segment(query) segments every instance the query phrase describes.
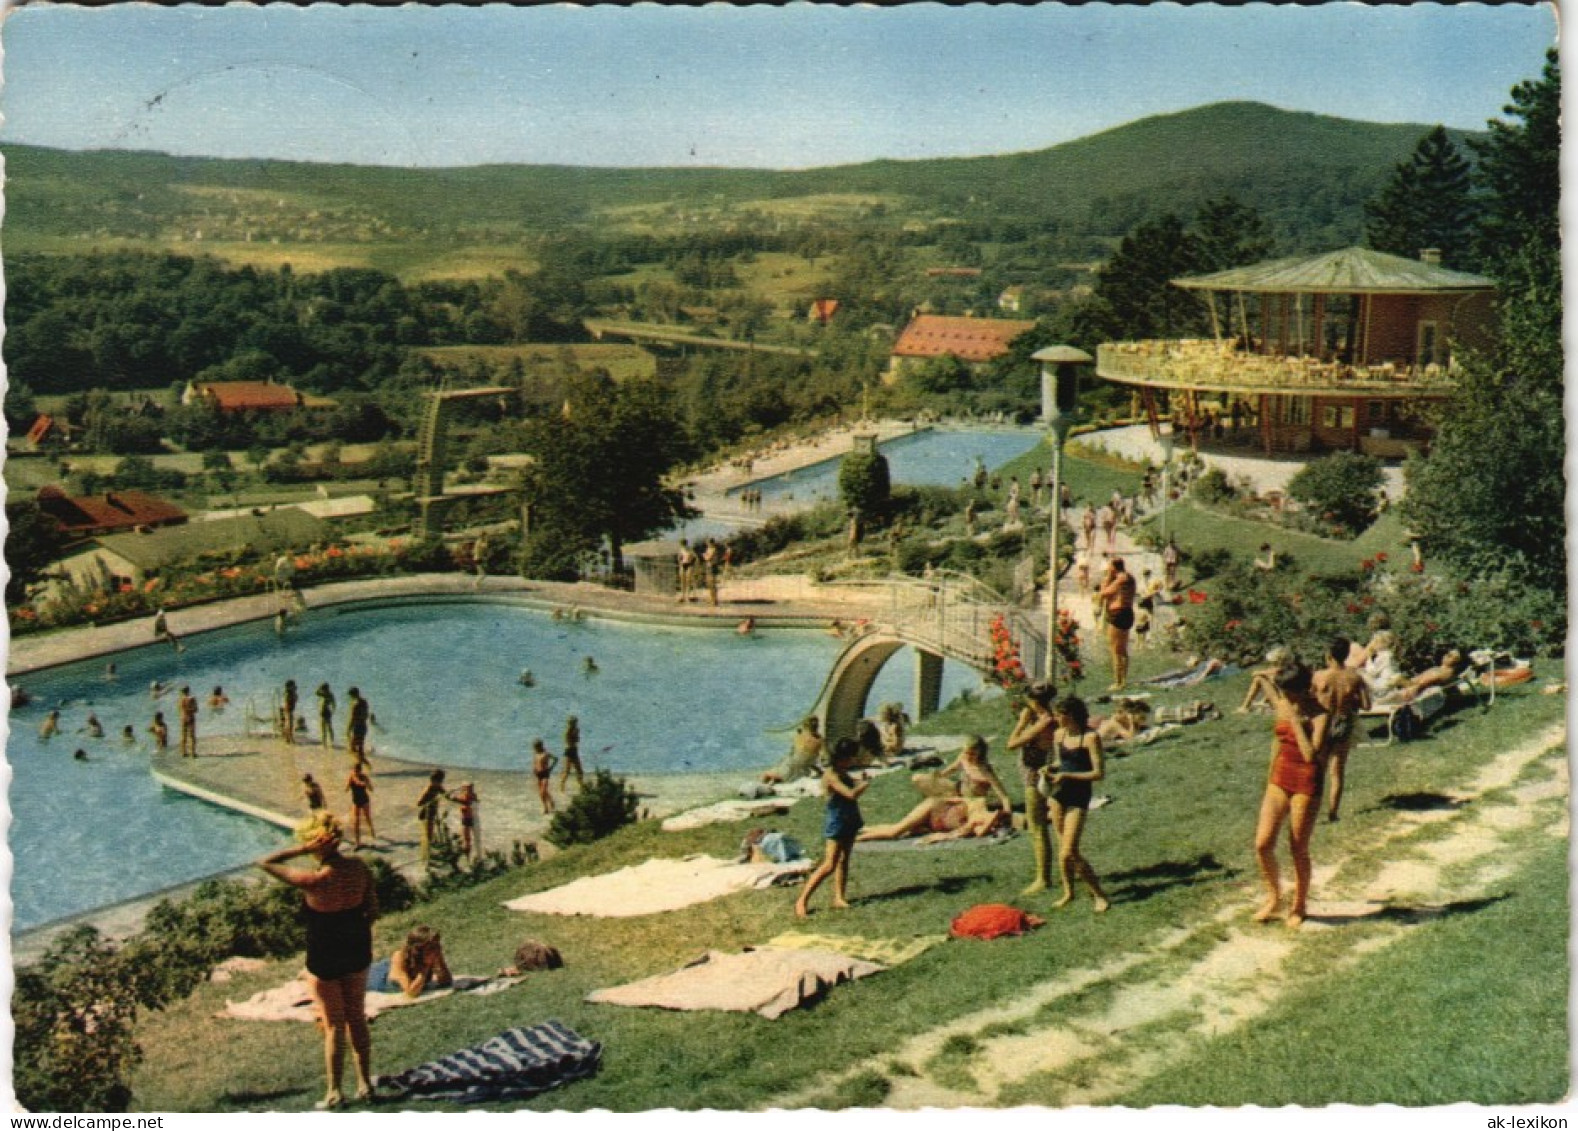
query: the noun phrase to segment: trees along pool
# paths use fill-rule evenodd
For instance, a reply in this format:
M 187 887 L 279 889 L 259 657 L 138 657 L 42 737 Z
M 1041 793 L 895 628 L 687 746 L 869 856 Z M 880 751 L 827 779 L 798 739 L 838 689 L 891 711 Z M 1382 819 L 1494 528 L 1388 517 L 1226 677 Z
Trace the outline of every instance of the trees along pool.
M 176 690 L 187 684 L 200 701 L 199 736 L 243 733 L 248 706 L 266 718 L 285 679 L 295 679 L 314 743 L 317 736 L 315 688 L 326 680 L 337 697 L 336 732 L 343 744 L 350 686 L 359 686 L 378 720 L 369 738 L 378 755 L 459 768 L 526 769 L 531 739 L 541 737 L 558 754 L 567 715 L 579 716 L 584 764 L 627 774 L 739 771 L 742 781 L 784 756 L 793 726 L 812 705 L 842 644 L 819 631 L 769 630 L 744 639 L 728 628 L 651 626 L 606 620 L 554 621 L 544 612 L 501 603 L 452 601 L 314 610 L 281 641 L 267 621 L 187 638 L 184 655 L 161 643 L 115 656 L 119 678 L 105 682 L 106 657 L 14 679 L 34 695 L 31 706 L 11 715 L 10 736 L 14 924 L 22 930 L 239 866 L 279 844 L 279 829 L 157 786 L 148 771 L 153 712 L 161 709 L 177 743 Z M 912 707 L 913 657 L 906 648 L 886 664 L 867 709 L 892 699 Z M 975 672 L 952 663 L 945 666 L 944 701 L 981 684 Z M 37 727 L 54 706 L 62 709 L 60 732 L 45 743 Z M 232 701 L 224 713 L 210 712 L 206 699 L 217 684 Z M 91 711 L 105 728 L 102 740 L 78 733 Z M 172 687 L 163 700 L 151 700 L 148 687 L 155 678 Z M 122 727 L 132 725 L 138 745 L 122 744 Z M 532 689 L 518 683 L 525 667 L 536 677 Z M 584 673 L 588 655 L 596 660 L 597 675 Z M 90 761 L 72 759 L 80 746 Z

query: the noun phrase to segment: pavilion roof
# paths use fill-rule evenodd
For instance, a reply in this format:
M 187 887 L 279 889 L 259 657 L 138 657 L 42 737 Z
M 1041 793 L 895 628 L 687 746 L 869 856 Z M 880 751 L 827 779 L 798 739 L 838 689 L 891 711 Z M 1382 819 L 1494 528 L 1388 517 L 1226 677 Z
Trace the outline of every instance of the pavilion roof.
M 1199 276 L 1188 276 L 1172 280 L 1173 284 L 1185 289 L 1235 291 L 1255 293 L 1396 294 L 1456 293 L 1493 290 L 1495 283 L 1484 276 L 1451 270 L 1434 264 L 1356 246 L 1317 255 L 1283 258 Z

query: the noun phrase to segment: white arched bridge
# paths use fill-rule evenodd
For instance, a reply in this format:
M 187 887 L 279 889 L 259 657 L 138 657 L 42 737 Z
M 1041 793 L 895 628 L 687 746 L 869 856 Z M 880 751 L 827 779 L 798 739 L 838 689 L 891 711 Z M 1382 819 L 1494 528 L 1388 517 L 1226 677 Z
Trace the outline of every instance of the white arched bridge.
M 999 617 L 1018 646 L 1025 670 L 1033 676 L 1045 670 L 1046 634 L 1036 611 L 1017 605 L 971 576 L 948 571 L 925 578 L 902 577 L 870 582 L 843 582 L 837 584 L 885 590 L 886 610 L 863 625 L 838 656 L 813 709 L 828 743 L 854 734 L 859 720 L 865 716 L 871 689 L 886 662 L 905 646 L 916 654 L 915 699 L 918 717 L 924 717 L 939 708 L 944 659 L 962 663 L 986 674 L 992 674 L 996 661 L 991 632 L 992 623 Z

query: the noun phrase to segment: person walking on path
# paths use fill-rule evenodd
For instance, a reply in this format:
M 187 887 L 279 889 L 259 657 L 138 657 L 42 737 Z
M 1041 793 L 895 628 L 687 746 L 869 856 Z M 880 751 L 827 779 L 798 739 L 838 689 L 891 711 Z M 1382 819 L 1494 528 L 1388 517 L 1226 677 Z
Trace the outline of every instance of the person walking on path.
M 543 814 L 552 814 L 555 810 L 551 789 L 551 776 L 557 760 L 546 748 L 544 742 L 540 737 L 532 742 L 533 773 L 537 784 L 538 794 Z
M 458 807 L 461 832 L 461 854 L 468 859 L 475 859 L 480 853 L 479 798 L 473 783 L 466 782 L 448 796 Z
M 318 714 L 320 725 L 320 743 L 323 747 L 332 749 L 335 743 L 333 719 L 337 704 L 335 697 L 328 683 L 324 682 L 315 690 L 315 695 L 318 700 Z
M 327 809 L 324 791 L 311 773 L 304 773 L 302 777 L 302 787 L 304 799 L 310 812 Z
M 1025 704 L 1007 741 L 1008 749 L 1017 751 L 1021 778 L 1025 791 L 1025 810 L 1027 830 L 1033 849 L 1035 870 L 1032 881 L 1020 894 L 1038 894 L 1050 886 L 1051 851 L 1047 799 L 1042 790 L 1042 771 L 1048 764 L 1055 747 L 1054 740 L 1056 721 L 1052 711 L 1055 689 L 1048 681 L 1036 681 L 1028 690 Z
M 1057 755 L 1057 764 L 1046 769 L 1044 777 L 1050 800 L 1051 822 L 1058 838 L 1058 865 L 1063 894 L 1052 906 L 1059 909 L 1068 906 L 1074 899 L 1074 879 L 1077 874 L 1091 890 L 1095 912 L 1105 912 L 1110 905 L 1094 870 L 1081 853 L 1080 841 L 1092 800 L 1093 784 L 1104 777 L 1103 749 L 1099 735 L 1089 728 L 1088 708 L 1078 697 L 1068 696 L 1058 701 L 1053 712 L 1058 725 L 1053 740 Z
M 377 840 L 370 807 L 370 795 L 373 790 L 373 785 L 365 763 L 357 763 L 352 767 L 346 782 L 346 790 L 350 795 L 352 832 L 355 846 L 360 848 L 362 844 L 361 826 L 364 819 L 367 825 L 368 837 Z
M 296 844 L 262 858 L 256 865 L 272 876 L 302 890 L 307 935 L 306 962 L 310 992 L 316 1004 L 324 1036 L 327 1089 L 319 1109 L 335 1109 L 344 1103 L 341 1086 L 347 1042 L 352 1052 L 357 1085 L 357 1102 L 372 1099 L 371 1040 L 365 1009 L 366 979 L 372 960 L 372 923 L 377 915 L 377 899 L 371 872 L 363 861 L 340 853 L 341 831 L 336 819 L 321 811 L 295 829 Z M 310 870 L 286 867 L 284 861 L 311 855 L 318 865 Z
M 188 686 L 182 686 L 179 693 L 177 708 L 180 730 L 180 753 L 183 758 L 197 758 L 197 724 L 198 702 Z
M 350 705 L 347 731 L 348 739 L 347 749 L 356 764 L 363 765 L 367 764 L 366 743 L 368 729 L 372 716 L 369 701 L 362 696 L 358 688 L 353 686 L 347 691 Z
M 719 550 L 715 540 L 709 536 L 702 554 L 702 560 L 706 585 L 708 592 L 709 602 L 712 607 L 717 607 L 719 603 L 718 591 L 719 579 L 718 575 L 719 567 Z
M 1093 505 L 1087 504 L 1081 518 L 1081 528 L 1085 536 L 1085 544 L 1087 551 L 1093 552 L 1095 547 L 1095 534 L 1098 524 L 1098 516 Z
M 579 753 L 580 737 L 580 730 L 577 716 L 571 715 L 567 719 L 563 740 L 563 768 L 560 781 L 561 792 L 567 792 L 569 779 L 573 771 L 579 788 L 584 788 L 584 770 Z
M 835 744 L 830 765 L 822 774 L 826 805 L 824 821 L 825 858 L 809 876 L 794 908 L 796 916 L 803 919 L 809 916 L 809 900 L 821 883 L 832 875 L 834 887 L 833 909 L 848 909 L 847 884 L 853 844 L 863 825 L 858 799 L 869 787 L 870 779 L 855 784 L 849 772 L 855 758 L 856 746 L 855 740 L 845 737 Z
M 1136 584 L 1134 578 L 1127 572 L 1122 558 L 1112 557 L 1098 595 L 1105 613 L 1109 651 L 1115 679 L 1109 690 L 1118 691 L 1126 687 L 1129 663 L 1128 642 L 1130 630 L 1134 627 Z
M 295 741 L 298 695 L 297 687 L 294 680 L 285 680 L 280 715 L 284 742 L 289 745 L 294 745 Z
M 421 826 L 420 834 L 421 859 L 428 861 L 432 844 L 437 834 L 440 817 L 440 805 L 447 795 L 444 788 L 445 770 L 435 769 L 430 774 L 429 781 L 416 801 L 415 809 Z
M 1313 676 L 1312 683 L 1315 698 L 1326 713 L 1328 720 L 1324 753 L 1328 771 L 1328 781 L 1326 793 L 1328 822 L 1337 822 L 1343 791 L 1346 760 L 1351 750 L 1357 726 L 1357 715 L 1370 707 L 1370 695 L 1361 673 L 1346 663 L 1352 644 L 1345 638 L 1333 638 L 1327 649 L 1327 666 Z
M 695 554 L 691 549 L 687 539 L 682 538 L 677 556 L 677 564 L 679 592 L 677 603 L 686 603 L 692 600 L 693 575 L 696 562 Z
M 1254 916 L 1256 922 L 1269 922 L 1281 913 L 1282 897 L 1276 851 L 1276 838 L 1284 822 L 1289 825 L 1289 841 L 1295 877 L 1292 903 L 1284 919 L 1290 928 L 1299 928 L 1305 919 L 1312 871 L 1310 846 L 1318 810 L 1324 765 L 1321 753 L 1329 718 L 1313 695 L 1309 668 L 1295 661 L 1279 669 L 1274 678 L 1274 724 L 1271 767 L 1256 828 L 1254 846 L 1267 897 Z
M 1174 539 L 1170 535 L 1160 557 L 1164 568 L 1164 581 L 1166 592 L 1170 594 L 1177 591 L 1179 584 L 1178 573 L 1181 555 Z

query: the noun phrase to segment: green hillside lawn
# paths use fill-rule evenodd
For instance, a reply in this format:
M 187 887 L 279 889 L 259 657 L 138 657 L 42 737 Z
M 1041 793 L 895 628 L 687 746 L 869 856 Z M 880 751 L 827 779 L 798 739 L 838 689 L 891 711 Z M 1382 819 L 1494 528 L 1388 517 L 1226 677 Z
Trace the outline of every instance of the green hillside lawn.
M 375 1021 L 375 1068 L 391 1072 L 532 1021 L 556 1018 L 606 1047 L 599 1075 L 524 1104 L 534 1110 L 758 1109 L 840 1071 L 869 1066 L 849 1098 L 879 1103 L 893 1075 L 917 1070 L 884 1058 L 906 1038 L 971 1011 L 1021 1000 L 1028 985 L 1133 953 L 1150 963 L 1159 941 L 1182 927 L 1205 928 L 1219 909 L 1240 907 L 1245 924 L 1257 896 L 1250 840 L 1269 755 L 1267 719 L 1233 715 L 1175 733 L 1114 762 L 1099 790 L 1115 802 L 1093 815 L 1085 848 L 1115 901 L 1104 917 L 1079 904 L 1030 936 L 985 944 L 952 942 L 780 1019 L 598 1007 L 582 1001 L 588 991 L 675 968 L 706 949 L 738 950 L 793 927 L 793 889 L 743 893 L 693 909 L 623 923 L 509 913 L 502 900 L 660 855 L 734 855 L 743 824 L 666 835 L 650 822 L 379 925 L 379 948 L 388 949 L 417 920 L 441 926 L 455 971 L 489 973 L 505 962 L 520 938 L 537 938 L 561 948 L 568 966 L 493 998 L 451 998 Z M 1505 879 L 1508 898 L 1440 923 L 1329 978 L 1320 974 L 1332 948 L 1354 949 L 1376 928 L 1363 924 L 1297 936 L 1307 971 L 1298 993 L 1262 1022 L 1206 1047 L 1199 1081 L 1183 1068 L 1133 1092 L 1141 1102 L 1312 1102 L 1351 1096 L 1357 1102 L 1535 1101 L 1560 1091 L 1566 1043 L 1557 1018 L 1565 1008 L 1564 935 L 1556 922 L 1565 874 L 1559 852 L 1541 850 Z M 321 1093 L 321 1046 L 310 1026 L 214 1021 L 221 1004 L 277 983 L 299 969 L 299 957 L 198 994 L 140 1026 L 147 1059 L 134 1080 L 137 1107 L 147 1110 L 307 1109 Z M 1316 833 L 1317 864 L 1343 859 L 1345 873 L 1367 864 L 1348 853 L 1388 828 L 1406 796 L 1448 793 L 1497 755 L 1561 720 L 1563 698 L 1538 694 L 1534 685 L 1502 695 L 1488 714 L 1471 707 L 1445 718 L 1428 740 L 1355 752 L 1343 822 Z M 855 850 L 851 912 L 814 915 L 811 929 L 893 937 L 944 932 L 953 915 L 976 902 L 1015 901 L 1030 867 L 1023 838 L 1005 844 L 913 853 Z M 934 732 L 987 731 L 1000 770 L 1011 764 L 1001 745 L 1010 720 L 1000 702 L 974 704 L 930 721 Z M 911 805 L 914 793 L 900 773 L 880 779 L 861 803 L 869 821 L 893 820 Z M 1321 1047 L 1365 1050 L 1347 1091 L 1334 1086 L 1326 1057 L 1296 1058 L 1285 1046 L 1319 1037 Z M 821 805 L 809 800 L 776 824 L 818 849 Z M 1482 984 L 1445 1015 L 1427 990 L 1468 981 L 1471 970 Z M 1241 675 L 1186 693 L 1230 704 L 1246 689 Z M 1060 1084 L 1031 1080 L 1013 1102 L 1055 1103 Z M 1464 1017 L 1458 1044 L 1442 1038 L 1433 1022 Z M 1281 1092 L 1258 1091 L 1273 1063 L 1289 1082 Z M 1561 675 L 1556 664 L 1541 664 L 1539 678 Z M 1020 903 L 1044 912 L 1044 898 Z

